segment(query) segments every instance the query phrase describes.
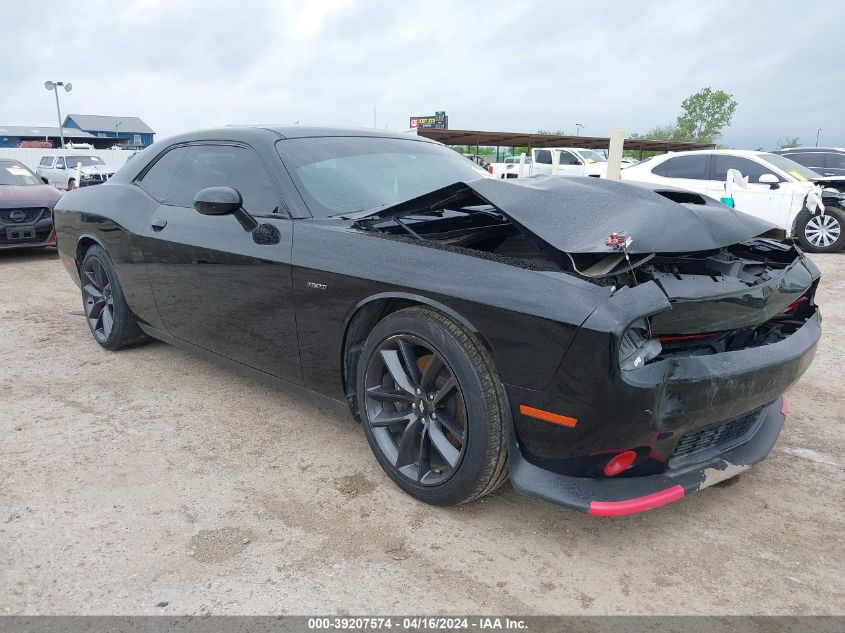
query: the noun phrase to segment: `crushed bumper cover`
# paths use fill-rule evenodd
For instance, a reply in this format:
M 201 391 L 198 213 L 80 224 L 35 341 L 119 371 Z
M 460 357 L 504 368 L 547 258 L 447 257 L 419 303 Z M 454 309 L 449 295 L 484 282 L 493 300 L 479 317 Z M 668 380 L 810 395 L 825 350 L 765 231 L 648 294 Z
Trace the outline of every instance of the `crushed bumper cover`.
M 525 460 L 516 440 L 512 435 L 510 449 L 510 475 L 514 488 L 521 493 L 596 516 L 619 516 L 641 512 L 678 500 L 689 494 L 734 476 L 766 458 L 777 440 L 788 412 L 787 396 L 783 396 L 766 408 L 757 431 L 747 441 L 708 460 L 649 476 L 621 478 L 591 478 L 562 475 L 536 466 Z

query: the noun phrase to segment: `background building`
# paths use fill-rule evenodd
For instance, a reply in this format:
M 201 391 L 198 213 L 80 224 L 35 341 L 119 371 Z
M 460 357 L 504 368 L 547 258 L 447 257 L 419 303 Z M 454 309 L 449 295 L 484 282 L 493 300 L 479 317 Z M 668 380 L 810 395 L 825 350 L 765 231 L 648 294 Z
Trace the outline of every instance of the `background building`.
M 64 127 L 77 129 L 88 133 L 94 137 L 102 139 L 110 139 L 112 144 L 119 144 L 139 148 L 146 147 L 154 142 L 154 131 L 138 117 L 123 117 L 92 115 L 69 114 L 63 123 Z
M 57 149 L 60 145 L 59 127 L 39 126 L 0 126 L 0 148 L 14 148 L 19 147 L 21 142 L 34 141 L 32 142 L 45 141 L 49 142 Z M 63 131 L 66 143 L 92 143 L 97 140 L 95 136 L 79 129 L 64 127 Z

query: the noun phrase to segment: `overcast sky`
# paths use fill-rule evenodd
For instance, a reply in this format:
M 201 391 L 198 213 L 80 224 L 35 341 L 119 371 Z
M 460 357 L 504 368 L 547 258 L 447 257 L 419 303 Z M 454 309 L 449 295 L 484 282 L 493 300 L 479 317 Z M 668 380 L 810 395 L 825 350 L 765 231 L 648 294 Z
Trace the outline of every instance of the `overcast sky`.
M 815 144 L 816 128 L 822 128 L 820 144 L 845 146 L 845 48 L 842 44 L 845 2 L 744 1 L 654 2 L 475 1 L 321 0 L 282 2 L 171 0 L 2 3 L 3 30 L 0 46 L 0 125 L 56 125 L 55 103 L 42 84 L 48 79 L 73 83 L 72 93 L 61 93 L 63 113 L 139 116 L 158 132 L 158 138 L 195 128 L 234 123 L 288 123 L 372 126 L 375 104 L 378 128 L 407 129 L 409 117 L 446 110 L 451 128 L 503 131 L 575 130 L 575 123 L 585 123 L 583 134 L 600 136 L 619 126 L 631 134 L 674 122 L 683 99 L 706 85 L 732 93 L 740 105 L 721 142 L 739 148 L 774 147 L 778 139 L 798 136 L 804 144 Z

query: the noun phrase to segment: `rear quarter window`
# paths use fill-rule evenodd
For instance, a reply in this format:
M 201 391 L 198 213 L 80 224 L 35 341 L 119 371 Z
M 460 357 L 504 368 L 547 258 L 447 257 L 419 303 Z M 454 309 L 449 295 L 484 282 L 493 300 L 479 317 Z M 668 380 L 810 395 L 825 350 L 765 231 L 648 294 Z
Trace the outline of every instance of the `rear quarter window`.
M 167 151 L 167 152 L 159 157 L 140 179 L 139 182 L 144 189 L 152 196 L 160 201 L 165 200 L 171 188 L 174 176 L 187 151 L 186 147 L 177 147 Z
M 669 178 L 703 180 L 707 179 L 708 162 L 709 155 L 688 155 L 686 156 L 678 156 L 668 159 L 662 164 L 666 173 L 658 174 Z

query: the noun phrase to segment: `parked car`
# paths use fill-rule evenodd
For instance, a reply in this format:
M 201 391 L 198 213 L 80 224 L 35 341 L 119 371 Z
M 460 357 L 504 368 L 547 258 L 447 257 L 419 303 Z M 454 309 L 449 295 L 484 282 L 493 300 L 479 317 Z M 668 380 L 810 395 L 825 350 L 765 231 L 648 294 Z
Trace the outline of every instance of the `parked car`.
M 822 176 L 836 176 L 845 177 L 845 148 L 796 147 L 776 150 L 771 153 L 784 156 L 816 172 Z
M 819 175 L 811 180 L 822 187 L 838 190 L 841 193 L 845 193 L 845 148 L 791 148 L 773 152 L 800 163 Z
M 596 150 L 577 148 L 532 148 L 530 156 L 526 156 L 521 175 L 525 177 L 535 175 L 552 175 L 552 168 L 553 152 L 558 152 L 560 156 L 557 175 L 564 176 L 581 176 L 606 177 L 607 171 L 607 159 Z M 490 172 L 496 178 L 507 179 L 519 177 L 520 173 L 520 156 L 506 158 L 504 163 L 494 163 Z
M 730 477 L 766 457 L 779 434 L 788 410 L 784 394 L 810 364 L 821 332 L 815 297 L 820 271 L 791 243 L 758 238 L 773 226 L 702 197 L 661 186 L 662 193 L 608 180 L 543 177 L 506 181 L 480 176 L 478 167 L 434 141 L 372 131 L 296 127 L 229 127 L 181 135 L 152 145 L 102 186 L 73 190 L 55 206 L 60 258 L 79 287 L 89 330 L 102 348 L 113 350 L 154 337 L 311 396 L 323 405 L 357 417 L 380 466 L 407 493 L 435 506 L 466 502 L 491 492 L 509 477 L 518 491 L 596 515 L 628 514 L 659 506 Z
M 623 180 L 672 185 L 719 199 L 725 195 L 725 183 L 729 169 L 736 169 L 749 179 L 748 189 L 734 188 L 733 195 L 736 209 L 773 223 L 798 239 L 806 250 L 817 252 L 829 252 L 840 250 L 845 244 L 845 198 L 835 190 L 822 191 L 825 213 L 812 213 L 806 206 L 807 196 L 814 187 L 818 174 L 784 156 L 772 153 L 742 150 L 704 150 L 663 154 L 627 168 L 622 172 Z
M 120 166 L 108 165 L 100 156 L 86 155 L 64 154 L 66 155 L 49 155 L 42 157 L 36 171 L 37 175 L 47 183 L 59 189 L 69 190 L 74 188 L 100 184 L 108 180 Z M 78 183 L 76 177 L 77 164 L 81 164 L 81 179 Z
M 45 247 L 57 245 L 53 225 L 52 210 L 56 202 L 61 196 L 61 192 L 47 185 L 22 163 L 14 160 L 0 159 L 0 249 Z

